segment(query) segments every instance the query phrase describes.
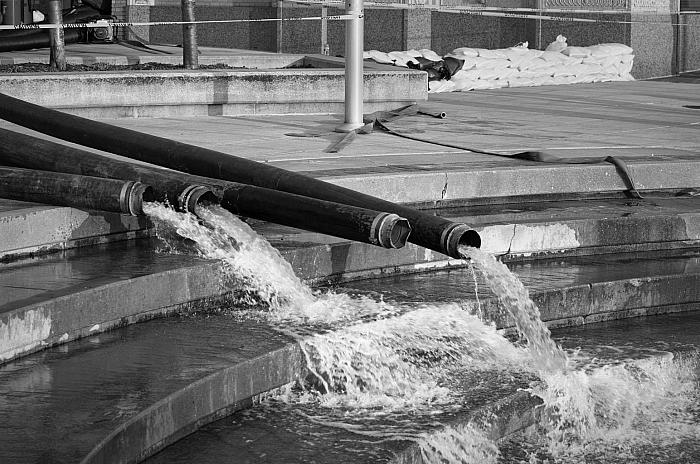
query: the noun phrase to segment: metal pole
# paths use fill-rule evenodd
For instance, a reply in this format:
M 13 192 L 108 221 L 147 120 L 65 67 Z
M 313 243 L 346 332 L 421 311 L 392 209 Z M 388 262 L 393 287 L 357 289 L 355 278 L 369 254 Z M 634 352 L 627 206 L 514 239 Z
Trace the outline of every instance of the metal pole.
M 346 21 L 345 48 L 345 123 L 335 129 L 339 132 L 350 132 L 363 126 L 363 63 L 364 33 L 363 0 L 347 0 L 345 13 L 359 16 Z
M 321 15 L 323 19 L 321 21 L 321 54 L 325 55 L 329 55 L 329 50 L 327 30 L 328 30 L 328 21 L 326 18 L 328 13 L 328 9 L 326 6 L 322 6 L 321 11 Z
M 198 69 L 198 49 L 196 35 L 196 24 L 183 24 L 183 64 L 186 69 Z M 195 0 L 181 0 L 183 21 L 195 21 Z
M 62 27 L 58 27 L 50 30 L 50 68 L 54 70 L 66 71 L 65 48 L 64 30 Z M 62 2 L 59 0 L 50 0 L 48 12 L 49 22 L 53 24 L 62 24 Z

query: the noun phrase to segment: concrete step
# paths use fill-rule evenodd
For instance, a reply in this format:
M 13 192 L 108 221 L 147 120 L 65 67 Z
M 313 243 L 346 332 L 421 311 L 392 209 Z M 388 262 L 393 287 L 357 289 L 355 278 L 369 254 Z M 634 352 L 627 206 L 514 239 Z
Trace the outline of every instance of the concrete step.
M 201 304 L 202 313 L 156 320 L 101 333 L 97 329 L 84 339 L 5 363 L 0 369 L 0 393 L 8 400 L 3 408 L 4 419 L 0 425 L 0 461 L 5 462 L 35 462 L 49 455 L 55 460 L 76 462 L 89 454 L 88 462 L 113 462 L 118 456 L 128 461 L 144 458 L 207 423 L 257 401 L 262 394 L 293 381 L 304 372 L 303 356 L 295 342 L 271 329 L 265 322 L 243 322 L 232 314 Z M 557 326 L 637 315 L 681 312 L 699 308 L 700 271 L 697 252 L 664 257 L 635 255 L 632 262 L 628 256 L 605 256 L 533 263 L 513 268 L 535 296 L 546 318 Z M 467 269 L 401 279 L 351 283 L 345 290 L 367 294 L 383 293 L 386 301 L 413 302 L 474 300 L 474 284 Z M 142 298 L 157 291 L 162 282 L 149 275 L 129 279 L 131 292 Z M 96 293 L 88 294 L 82 310 L 66 309 L 64 313 L 83 314 L 106 311 Z M 481 304 L 487 309 L 496 305 L 482 282 L 479 286 Z M 677 316 L 685 326 L 700 323 L 696 312 Z M 655 338 L 644 328 L 642 342 L 649 343 Z M 566 307 L 572 312 L 553 310 Z M 177 280 L 169 290 L 178 288 Z
M 36 104 L 89 118 L 221 116 L 268 114 L 343 114 L 345 98 L 343 62 L 325 57 L 286 56 L 286 61 L 274 61 L 267 55 L 254 55 L 246 68 L 225 70 L 108 71 L 88 73 L 34 73 L 5 75 L 0 81 L 0 92 Z M 387 110 L 427 100 L 427 74 L 422 72 L 384 66 L 368 66 L 364 73 L 364 112 Z M 280 65 L 288 62 L 291 67 L 251 69 L 260 65 Z M 246 57 L 238 56 L 233 65 L 246 63 Z
M 13 259 L 6 253 L 6 264 L 0 264 L 0 362 L 50 346 L 108 330 L 117 326 L 171 313 L 204 302 L 225 299 L 231 288 L 222 288 L 215 276 L 221 272 L 218 263 L 205 261 L 192 256 L 157 253 L 150 240 L 121 241 L 110 245 L 79 248 L 35 258 Z M 469 220 L 482 236 L 483 248 L 502 257 L 506 261 L 527 261 L 537 258 L 557 258 L 615 253 L 697 249 L 700 245 L 700 213 L 696 207 L 697 198 L 657 198 L 643 201 L 612 200 L 586 203 L 566 202 L 512 206 L 507 210 L 502 208 L 474 210 L 465 218 L 460 211 L 445 211 L 446 216 L 458 221 Z M 465 262 L 410 244 L 400 250 L 391 250 L 270 224 L 252 222 L 253 226 L 277 248 L 303 280 L 318 284 L 465 266 Z

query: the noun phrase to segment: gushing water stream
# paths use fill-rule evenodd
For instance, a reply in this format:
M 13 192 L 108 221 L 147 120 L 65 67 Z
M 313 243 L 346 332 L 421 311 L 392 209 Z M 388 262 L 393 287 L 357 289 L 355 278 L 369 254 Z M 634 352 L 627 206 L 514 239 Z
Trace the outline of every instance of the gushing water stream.
M 697 360 L 674 362 L 671 357 L 599 366 L 592 359 L 565 352 L 553 341 L 525 287 L 507 268 L 485 252 L 466 248 L 462 251 L 486 281 L 515 325 L 526 345 L 514 344 L 500 334 L 492 323 L 480 320 L 481 307 L 467 303 L 427 304 L 398 304 L 366 296 L 313 290 L 296 277 L 291 267 L 274 248 L 239 219 L 219 207 L 199 208 L 200 219 L 151 203 L 143 208 L 157 223 L 160 236 L 177 248 L 177 240 L 167 240 L 172 234 L 191 240 L 201 256 L 220 260 L 226 272 L 222 276 L 222 286 L 243 285 L 254 308 L 239 312 L 242 317 L 266 318 L 275 328 L 297 339 L 304 353 L 310 374 L 307 381 L 284 394 L 279 401 L 300 406 L 306 419 L 380 440 L 409 440 L 419 444 L 424 462 L 511 462 L 488 436 L 482 424 L 445 425 L 444 419 L 456 414 L 479 378 L 497 378 L 502 385 L 513 379 L 531 379 L 529 391 L 543 400 L 542 419 L 537 431 L 521 439 L 530 447 L 519 446 L 517 462 L 584 462 L 591 457 L 634 446 L 653 430 L 660 441 L 700 435 Z

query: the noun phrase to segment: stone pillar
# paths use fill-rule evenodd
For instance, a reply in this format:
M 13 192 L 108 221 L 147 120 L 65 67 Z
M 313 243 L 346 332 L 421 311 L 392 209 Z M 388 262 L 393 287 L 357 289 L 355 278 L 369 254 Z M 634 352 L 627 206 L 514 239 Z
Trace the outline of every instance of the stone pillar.
M 126 5 L 126 15 L 125 20 L 128 22 L 146 22 L 150 21 L 150 10 L 156 0 L 127 0 Z M 146 43 L 150 42 L 150 26 L 133 26 L 125 30 L 124 37 L 127 40 L 136 40 Z
M 425 8 L 418 8 L 414 9 L 408 9 L 404 10 L 403 21 L 403 38 L 404 50 L 415 49 L 419 50 L 425 48 L 432 49 L 432 25 L 431 27 L 432 10 Z
M 666 0 L 631 0 L 630 10 L 631 14 L 631 20 L 640 22 L 632 24 L 629 44 L 634 50 L 635 58 L 632 74 L 636 79 L 665 76 L 672 74 L 674 70 L 674 56 L 676 39 L 673 24 L 675 15 L 671 5 L 677 3 Z

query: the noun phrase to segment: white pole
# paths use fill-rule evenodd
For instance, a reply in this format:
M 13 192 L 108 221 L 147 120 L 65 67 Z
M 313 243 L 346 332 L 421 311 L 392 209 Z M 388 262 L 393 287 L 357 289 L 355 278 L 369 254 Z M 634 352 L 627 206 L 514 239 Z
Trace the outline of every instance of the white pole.
M 363 0 L 346 0 L 346 13 L 358 15 L 357 18 L 346 20 L 345 49 L 345 123 L 335 129 L 340 132 L 350 132 L 363 126 L 363 60 L 364 36 Z

